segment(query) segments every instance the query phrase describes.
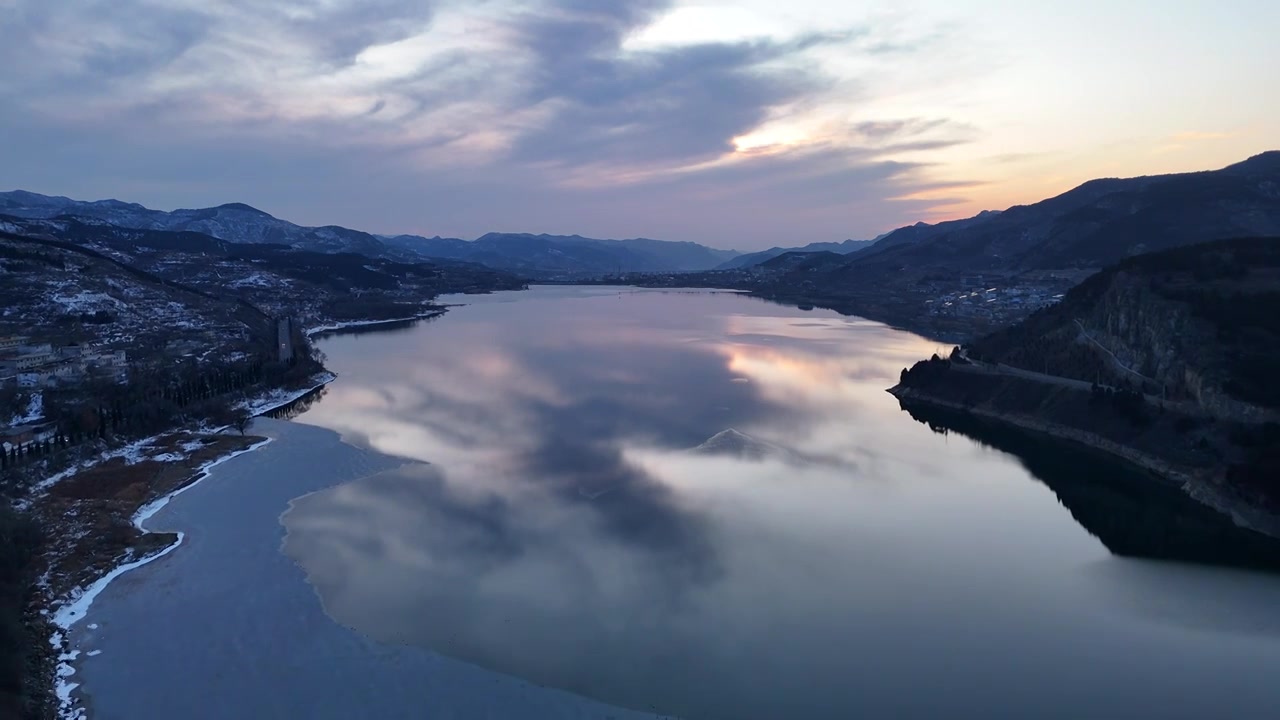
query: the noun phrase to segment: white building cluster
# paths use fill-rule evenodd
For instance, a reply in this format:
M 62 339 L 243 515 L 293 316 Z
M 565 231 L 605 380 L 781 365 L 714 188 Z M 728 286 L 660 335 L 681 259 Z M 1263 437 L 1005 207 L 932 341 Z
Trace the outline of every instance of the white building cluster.
M 72 344 L 56 347 L 49 343 L 31 343 L 25 336 L 0 337 L 0 383 L 14 383 L 23 388 L 44 387 L 60 383 L 77 384 L 90 376 L 119 382 L 126 379 L 128 366 L 125 350 L 109 350 L 91 345 Z

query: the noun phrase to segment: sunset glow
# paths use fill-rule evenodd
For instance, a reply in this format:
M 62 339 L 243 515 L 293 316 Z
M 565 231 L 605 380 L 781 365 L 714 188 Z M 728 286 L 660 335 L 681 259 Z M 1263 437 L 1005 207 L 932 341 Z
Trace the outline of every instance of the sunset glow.
M 1280 145 L 1280 95 L 1269 91 L 1280 58 L 1269 29 L 1280 26 L 1280 5 L 1261 2 L 1077 2 L 1068 7 L 978 0 L 889 3 L 631 0 L 599 6 L 549 0 L 503 0 L 491 3 L 233 3 L 123 1 L 106 11 L 21 0 L 0 5 L 0 21 L 13 30 L 1 53 L 10 69 L 0 81 L 0 125 L 6 137 L 0 185 L 86 198 L 124 197 L 162 208 L 251 200 L 270 212 L 309 224 L 335 223 L 379 232 L 472 237 L 494 230 L 657 237 L 752 250 L 776 244 L 866 238 L 915 221 L 959 217 L 1050 197 L 1088 179 L 1213 169 Z

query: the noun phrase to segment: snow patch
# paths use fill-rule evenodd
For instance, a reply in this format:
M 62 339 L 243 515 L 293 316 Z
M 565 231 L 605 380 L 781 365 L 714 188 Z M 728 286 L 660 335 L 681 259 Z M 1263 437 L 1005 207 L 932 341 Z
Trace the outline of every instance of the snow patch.
M 227 286 L 234 288 L 256 287 L 267 288 L 278 288 L 281 284 L 279 278 L 255 272 L 243 277 L 239 278 L 227 284 Z
M 261 415 L 292 402 L 326 385 L 336 379 L 336 375 L 330 372 L 325 372 L 312 377 L 312 385 L 303 389 L 295 390 L 278 389 L 264 395 L 240 402 L 235 407 L 246 411 L 255 416 Z
M 381 320 L 366 320 L 342 322 L 310 328 L 306 332 L 308 338 L 317 334 L 348 328 L 400 323 L 425 319 L 436 315 L 436 312 L 431 312 L 418 315 L 401 318 Z
M 44 413 L 43 404 L 43 395 L 39 392 L 35 392 L 31 397 L 25 410 L 18 415 L 15 415 L 10 422 L 10 426 L 19 426 L 35 422 L 43 417 Z
M 118 307 L 125 307 L 124 303 L 118 299 L 104 293 L 81 291 L 73 295 L 66 295 L 54 296 L 52 300 L 62 305 L 70 312 L 83 312 L 87 310 L 101 309 L 105 306 Z

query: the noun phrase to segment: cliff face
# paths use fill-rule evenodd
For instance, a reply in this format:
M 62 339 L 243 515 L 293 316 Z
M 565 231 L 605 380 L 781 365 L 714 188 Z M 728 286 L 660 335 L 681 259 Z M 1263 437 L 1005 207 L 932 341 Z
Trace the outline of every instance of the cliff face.
M 1152 394 L 1193 403 L 1208 415 L 1243 420 L 1263 420 L 1271 414 L 1266 408 L 1232 397 L 1224 390 L 1229 380 L 1228 361 L 1217 341 L 1217 331 L 1212 323 L 1197 315 L 1190 304 L 1162 295 L 1146 277 L 1122 272 L 1115 275 L 1106 292 L 1092 308 L 1082 310 L 1077 327 L 1077 342 L 1092 344 L 1103 358 L 1111 360 L 1110 381 L 1136 383 Z
M 1280 239 L 1265 238 L 1214 242 L 1132 259 L 1099 273 L 1068 293 L 1060 304 L 1039 312 L 1021 324 L 975 341 L 968 350 L 973 358 L 1109 386 L 1127 387 L 1191 407 L 1214 417 L 1255 423 L 1275 418 L 1280 406 L 1280 395 L 1270 377 L 1280 363 L 1274 359 L 1280 351 Z

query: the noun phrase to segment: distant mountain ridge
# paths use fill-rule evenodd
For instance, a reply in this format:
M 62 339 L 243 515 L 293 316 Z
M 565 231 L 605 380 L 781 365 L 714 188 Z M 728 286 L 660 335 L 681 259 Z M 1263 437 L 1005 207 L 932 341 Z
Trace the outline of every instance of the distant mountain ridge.
M 619 272 L 685 272 L 709 269 L 739 254 L 735 251 L 715 249 L 691 242 L 664 241 L 641 238 L 618 240 L 603 240 L 584 237 L 521 233 L 489 233 L 473 241 L 438 237 L 428 238 L 406 235 L 383 238 L 386 243 L 434 258 L 446 258 L 479 263 L 491 267 L 538 277 L 590 277 Z
M 815 242 L 801 247 L 789 248 L 776 246 L 767 250 L 739 255 L 728 260 L 714 269 L 721 270 L 741 269 L 759 265 L 771 259 L 787 253 L 805 253 L 828 252 L 843 254 L 849 254 L 863 250 L 872 246 L 885 236 L 870 240 L 857 240 L 849 239 L 842 242 Z
M 153 210 L 138 204 L 112 200 L 88 202 L 21 191 L 0 193 L 0 214 L 36 219 L 52 219 L 64 216 L 131 229 L 197 232 L 232 243 L 269 243 L 293 246 L 299 249 L 330 253 L 345 252 L 405 261 L 420 260 L 422 256 L 391 248 L 371 234 L 336 226 L 304 227 L 277 218 L 243 203 L 231 203 L 209 208 L 175 210 L 171 212 Z
M 618 272 L 680 272 L 708 270 L 740 254 L 736 251 L 715 249 L 695 243 L 647 239 L 603 240 L 582 237 L 491 232 L 473 241 L 438 237 L 428 238 L 411 235 L 381 236 L 337 226 L 307 227 L 294 224 L 242 203 L 229 203 L 209 208 L 160 211 L 118 200 L 82 201 L 18 190 L 0 194 L 0 214 L 29 219 L 73 218 L 85 224 L 98 223 L 133 229 L 200 233 L 232 243 L 271 243 L 324 253 L 347 252 L 404 262 L 440 259 L 460 260 L 541 279 L 574 279 Z

